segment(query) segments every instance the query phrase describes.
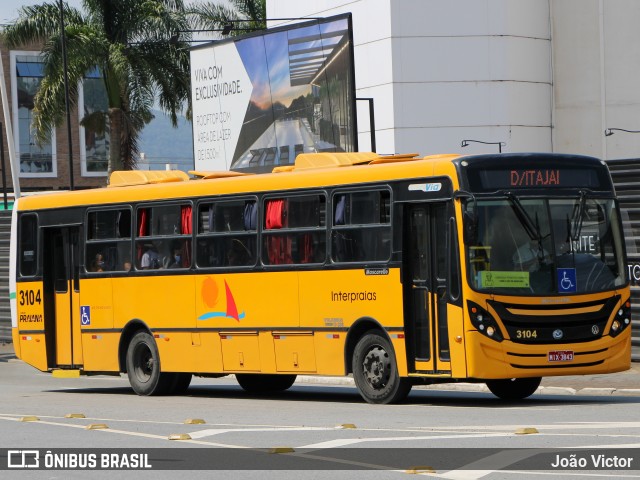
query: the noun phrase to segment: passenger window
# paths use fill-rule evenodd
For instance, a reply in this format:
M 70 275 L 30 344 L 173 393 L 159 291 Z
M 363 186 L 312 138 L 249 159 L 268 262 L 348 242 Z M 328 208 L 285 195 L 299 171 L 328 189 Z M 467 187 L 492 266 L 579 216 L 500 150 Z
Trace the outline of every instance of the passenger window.
M 257 239 L 257 203 L 255 199 L 236 199 L 225 201 L 206 203 L 201 203 L 198 208 L 198 226 L 196 252 L 196 258 L 197 266 L 201 268 L 215 268 L 251 266 L 256 263 Z
M 378 191 L 348 192 L 333 194 L 333 223 L 331 235 L 332 243 L 332 261 L 339 263 L 383 261 L 390 259 L 391 249 L 391 220 L 390 193 L 386 190 Z
M 191 267 L 192 245 L 192 206 L 188 204 L 172 204 L 138 208 L 137 213 L 135 251 L 135 265 L 137 270 L 183 269 Z
M 269 265 L 296 264 L 313 264 L 324 263 L 326 256 L 326 197 L 322 193 L 312 195 L 300 195 L 283 198 L 267 199 L 265 203 L 263 226 L 263 263 Z
M 38 245 L 37 240 L 38 224 L 36 215 L 21 215 L 19 225 L 19 272 L 21 276 L 34 276 L 37 272 L 37 261 Z
M 87 237 L 85 255 L 85 268 L 87 272 L 97 273 L 111 271 L 125 271 L 131 267 L 131 211 L 127 209 L 114 209 L 110 210 L 99 210 L 89 211 L 87 215 Z

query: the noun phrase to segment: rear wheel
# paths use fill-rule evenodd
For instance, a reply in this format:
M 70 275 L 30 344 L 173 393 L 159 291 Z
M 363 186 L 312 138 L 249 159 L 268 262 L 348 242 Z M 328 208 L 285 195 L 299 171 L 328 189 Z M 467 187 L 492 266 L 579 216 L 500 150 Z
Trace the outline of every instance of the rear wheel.
M 178 395 L 182 394 L 186 392 L 191 382 L 192 378 L 192 373 L 172 373 L 172 379 L 171 384 L 168 390 L 168 394 Z
M 412 387 L 411 379 L 399 377 L 393 347 L 387 339 L 377 333 L 368 333 L 360 339 L 355 348 L 352 365 L 354 380 L 361 396 L 369 403 L 376 404 L 383 404 L 399 402 L 406 398 Z
M 291 387 L 295 381 L 297 376 L 293 375 L 263 374 L 236 374 L 236 378 L 240 386 L 246 391 L 252 393 L 274 393 L 284 391 Z
M 159 353 L 154 338 L 147 331 L 140 331 L 134 335 L 127 349 L 126 362 L 128 377 L 133 390 L 139 395 L 160 395 L 166 393 L 171 386 L 172 378 L 168 373 L 161 373 Z
M 530 378 L 518 378 L 498 380 L 490 380 L 486 382 L 487 386 L 492 393 L 499 398 L 505 400 L 521 400 L 530 396 L 537 390 L 541 382 L 541 377 L 534 377 Z

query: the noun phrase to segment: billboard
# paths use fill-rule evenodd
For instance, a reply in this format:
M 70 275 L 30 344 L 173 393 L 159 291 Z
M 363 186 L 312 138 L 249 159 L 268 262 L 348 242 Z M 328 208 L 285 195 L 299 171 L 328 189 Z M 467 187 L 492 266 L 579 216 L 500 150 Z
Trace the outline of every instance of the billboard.
M 232 170 L 244 172 L 267 172 L 275 167 L 293 164 L 298 153 L 357 151 L 352 31 L 350 13 L 268 30 L 196 47 L 191 50 L 191 68 L 195 170 Z

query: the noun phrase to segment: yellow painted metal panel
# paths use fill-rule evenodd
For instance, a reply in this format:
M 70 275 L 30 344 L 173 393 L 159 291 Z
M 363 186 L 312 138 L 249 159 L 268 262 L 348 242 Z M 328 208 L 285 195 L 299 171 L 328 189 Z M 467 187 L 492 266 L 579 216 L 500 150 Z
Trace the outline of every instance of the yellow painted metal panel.
M 107 277 L 99 278 L 85 279 L 80 281 L 80 305 L 89 307 L 90 315 L 90 325 L 83 326 L 83 329 L 106 329 L 113 328 L 114 324 L 114 309 L 120 303 L 120 299 L 113 295 L 112 279 Z
M 18 358 L 42 371 L 46 371 L 48 367 L 45 338 L 44 334 L 26 333 L 35 331 L 44 332 L 44 317 L 45 297 L 42 282 L 21 282 L 16 284 L 16 308 L 18 327 L 12 330 L 15 351 Z
M 298 289 L 298 273 L 289 271 L 283 272 L 272 271 L 259 273 L 204 275 L 195 277 L 195 314 L 193 318 L 199 328 L 238 328 L 253 327 L 276 328 L 299 326 L 297 293 Z M 172 278 L 173 283 L 180 282 L 180 278 Z
M 65 293 L 55 293 L 55 339 L 56 365 L 69 365 L 72 363 L 71 338 L 72 325 L 71 312 L 71 295 L 69 291 Z M 69 286 L 72 283 L 67 280 Z
M 393 346 L 395 353 L 398 372 L 400 376 L 408 376 L 408 368 L 406 360 L 407 356 L 404 337 L 400 338 L 396 335 L 391 335 L 392 346 Z
M 342 331 L 329 332 L 323 331 L 318 332 L 314 335 L 316 364 L 317 373 L 324 375 L 345 375 L 344 346 L 346 338 L 346 332 Z M 350 359 L 347 361 L 350 363 Z
M 314 343 L 314 339 L 312 333 L 282 332 L 273 333 L 273 343 L 275 352 L 277 372 L 305 372 L 307 373 L 316 371 L 316 364 Z
M 260 352 L 257 332 L 251 333 L 242 332 L 226 333 L 220 332 L 223 360 L 223 367 L 225 371 L 232 371 L 239 372 L 250 371 L 257 372 L 261 370 L 260 365 Z
M 447 309 L 448 328 L 449 348 L 451 361 L 449 365 L 453 377 L 463 378 L 466 377 L 466 356 L 464 340 L 464 328 L 463 309 L 454 305 L 448 304 Z
M 13 329 L 12 327 L 12 343 L 16 357 L 21 359 L 21 345 L 20 340 L 19 329 L 14 327 Z
M 140 319 L 151 328 L 155 329 L 172 328 L 196 328 L 196 322 L 194 307 L 194 290 L 197 276 L 191 275 L 166 276 L 162 275 L 122 277 L 113 279 L 113 315 L 115 328 L 122 328 L 133 319 Z
M 44 334 L 21 334 L 20 337 L 21 360 L 41 371 L 47 371 L 48 366 L 47 361 L 45 338 Z
M 348 327 L 359 318 L 368 317 L 373 318 L 385 327 L 400 327 L 404 325 L 402 286 L 400 282 L 400 268 L 387 269 L 388 273 L 383 275 L 367 275 L 364 268 L 337 272 L 333 271 L 318 271 L 300 272 L 300 307 L 301 327 Z
M 82 337 L 84 364 L 84 371 L 90 371 L 116 372 L 119 370 L 118 353 L 118 349 L 120 334 L 116 332 L 112 333 L 89 333 L 84 330 Z
M 162 371 L 173 372 L 198 372 L 200 367 L 197 362 L 199 356 L 197 351 L 202 347 L 193 344 L 192 339 L 192 334 L 189 332 L 167 332 L 154 334 L 159 351 Z
M 16 302 L 18 325 L 19 330 L 44 330 L 44 312 L 45 302 L 44 291 L 42 286 L 42 282 L 21 282 L 16 284 Z
M 82 334 L 81 331 L 80 306 L 80 300 L 78 292 L 72 292 L 72 309 L 71 313 L 72 319 L 73 341 L 72 350 L 73 348 L 73 364 L 77 366 L 83 364 Z

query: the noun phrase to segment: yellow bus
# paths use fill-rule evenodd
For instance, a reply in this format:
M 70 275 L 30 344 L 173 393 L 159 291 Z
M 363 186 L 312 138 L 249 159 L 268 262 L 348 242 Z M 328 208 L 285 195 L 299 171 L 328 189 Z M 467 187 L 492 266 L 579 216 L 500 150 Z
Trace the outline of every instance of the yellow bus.
M 363 399 L 374 404 L 404 400 L 413 385 L 463 381 L 482 382 L 500 399 L 524 399 L 535 392 L 543 376 L 594 374 L 623 371 L 630 367 L 630 296 L 620 215 L 609 172 L 603 161 L 590 157 L 554 154 L 440 155 L 419 158 L 415 155 L 381 157 L 373 153 L 299 154 L 293 167 L 276 167 L 273 174 L 243 175 L 232 172 L 195 172 L 196 180 L 181 172 L 114 172 L 109 188 L 20 197 L 13 209 L 10 285 L 14 347 L 19 358 L 38 369 L 59 376 L 126 373 L 136 394 L 176 394 L 187 390 L 193 375 L 210 378 L 233 374 L 243 389 L 253 392 L 284 391 L 301 375 L 352 376 Z

